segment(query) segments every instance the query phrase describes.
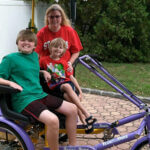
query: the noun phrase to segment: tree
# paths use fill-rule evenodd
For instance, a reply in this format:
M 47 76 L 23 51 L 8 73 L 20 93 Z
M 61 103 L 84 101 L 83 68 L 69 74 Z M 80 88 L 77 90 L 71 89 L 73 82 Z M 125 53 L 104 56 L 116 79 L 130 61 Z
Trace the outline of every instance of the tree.
M 101 0 L 98 6 L 92 2 L 92 7 L 90 3 L 83 7 L 87 9 L 86 16 L 82 16 L 83 21 L 77 25 L 85 24 L 84 21 L 89 23 L 88 24 L 87 32 L 80 29 L 83 40 L 85 44 L 84 45 L 86 53 L 93 53 L 98 54 L 101 60 L 109 61 L 114 62 L 150 62 L 149 58 L 150 54 L 149 48 L 150 46 L 149 37 L 150 39 L 149 31 L 150 27 L 149 14 L 147 6 L 147 3 L 141 0 L 132 0 L 134 1 L 126 0 Z M 95 6 L 95 11 L 93 10 Z M 88 13 L 90 11 L 93 13 Z

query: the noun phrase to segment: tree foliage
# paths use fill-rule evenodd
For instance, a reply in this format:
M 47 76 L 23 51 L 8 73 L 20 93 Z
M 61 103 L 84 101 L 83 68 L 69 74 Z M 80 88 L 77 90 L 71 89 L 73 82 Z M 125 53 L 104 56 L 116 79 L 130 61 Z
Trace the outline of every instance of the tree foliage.
M 89 1 L 86 3 L 82 2 L 78 2 L 78 8 L 77 10 L 78 14 L 78 18 L 76 24 L 80 32 L 81 37 L 85 50 L 83 53 L 94 53 L 99 56 L 101 60 L 115 62 L 150 62 L 149 58 L 150 56 L 150 40 L 149 42 L 150 36 L 150 16 L 148 8 L 149 8 L 149 1 L 137 0 L 106 0 L 108 1 L 102 0 L 95 1 Z
M 80 54 L 94 53 L 98 55 L 100 59 L 104 61 L 119 62 L 150 62 L 150 4 L 150 0 L 95 0 L 90 0 L 86 1 L 80 0 L 76 0 L 77 4 L 77 8 L 76 12 L 77 18 L 75 23 L 75 27 L 81 39 L 84 49 Z M 69 17 L 70 15 L 70 0 L 59 0 L 59 3 L 65 10 Z M 56 0 L 42 0 L 44 2 L 56 3 Z M 35 2 L 41 1 L 41 0 L 37 0 Z

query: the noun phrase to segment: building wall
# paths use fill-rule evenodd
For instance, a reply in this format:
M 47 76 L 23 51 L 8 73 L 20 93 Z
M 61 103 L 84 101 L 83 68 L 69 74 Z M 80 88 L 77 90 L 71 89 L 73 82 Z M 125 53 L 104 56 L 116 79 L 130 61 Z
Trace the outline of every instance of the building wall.
M 28 27 L 29 22 L 32 16 L 32 5 L 31 1 L 29 2 L 25 2 L 22 0 L 0 0 L 0 62 L 2 58 L 2 57 L 7 54 L 12 52 L 16 52 L 17 50 L 16 41 L 16 37 L 19 31 Z M 48 6 L 50 5 L 41 3 L 35 6 L 35 24 L 38 29 L 42 28 L 44 25 L 44 18 L 45 12 Z

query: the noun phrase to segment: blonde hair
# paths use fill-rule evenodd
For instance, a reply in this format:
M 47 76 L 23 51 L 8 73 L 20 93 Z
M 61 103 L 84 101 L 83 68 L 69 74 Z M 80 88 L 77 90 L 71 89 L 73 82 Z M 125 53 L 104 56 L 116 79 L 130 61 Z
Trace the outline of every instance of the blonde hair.
M 35 33 L 34 33 L 29 29 L 23 29 L 25 30 L 21 30 L 18 34 L 16 41 L 17 46 L 18 45 L 18 41 L 21 40 L 26 40 L 31 41 L 35 43 L 35 47 L 37 44 L 37 38 Z
M 65 41 L 61 38 L 56 38 L 54 39 L 50 42 L 49 51 L 51 53 L 53 47 L 57 47 L 61 45 L 63 46 L 63 50 L 64 50 L 61 56 L 65 53 L 67 49 L 67 45 Z
M 50 24 L 48 22 L 48 14 L 51 13 L 51 12 L 56 10 L 60 12 L 61 13 L 62 21 L 61 25 L 71 26 L 71 23 L 67 16 L 65 12 L 61 6 L 57 4 L 55 4 L 51 5 L 46 11 L 45 16 L 45 25 L 46 25 Z

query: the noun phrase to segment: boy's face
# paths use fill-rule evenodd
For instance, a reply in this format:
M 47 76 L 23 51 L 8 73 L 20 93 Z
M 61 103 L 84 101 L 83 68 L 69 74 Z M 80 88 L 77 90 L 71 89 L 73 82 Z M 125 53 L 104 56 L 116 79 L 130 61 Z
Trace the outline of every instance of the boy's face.
M 52 47 L 51 51 L 51 55 L 53 58 L 57 58 L 56 59 L 61 57 L 64 51 L 63 46 L 61 44 L 60 46 L 54 47 Z
M 28 54 L 32 53 L 35 47 L 35 42 L 26 40 L 19 40 L 18 43 L 18 47 L 19 51 L 23 53 Z

